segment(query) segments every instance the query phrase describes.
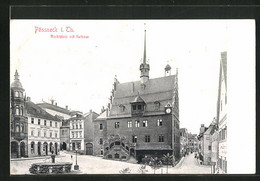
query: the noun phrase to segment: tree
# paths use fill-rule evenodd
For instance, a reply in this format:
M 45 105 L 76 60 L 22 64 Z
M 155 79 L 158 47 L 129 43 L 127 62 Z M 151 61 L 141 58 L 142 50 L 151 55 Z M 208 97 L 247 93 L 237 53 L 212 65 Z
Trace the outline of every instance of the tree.
M 162 165 L 162 164 L 161 160 L 156 157 L 154 158 L 151 157 L 151 159 L 149 163 L 149 166 L 154 170 L 154 174 L 155 174 L 155 170 L 160 168 Z
M 169 163 L 172 163 L 173 161 L 173 155 L 170 155 L 168 152 L 167 155 L 163 155 L 163 160 L 166 162 L 167 166 L 167 175 L 168 173 L 168 167 Z

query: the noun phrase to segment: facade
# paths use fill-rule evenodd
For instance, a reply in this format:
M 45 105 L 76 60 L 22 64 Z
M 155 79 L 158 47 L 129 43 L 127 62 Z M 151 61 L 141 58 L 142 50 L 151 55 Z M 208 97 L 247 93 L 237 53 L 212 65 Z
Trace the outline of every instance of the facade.
M 70 124 L 69 120 L 62 120 L 62 126 L 60 128 L 60 149 L 63 150 L 70 150 Z
M 188 145 L 188 132 L 186 128 L 181 128 L 179 132 L 180 132 L 180 152 L 181 156 L 183 156 L 187 153 Z
M 69 119 L 68 120 L 70 124 L 70 150 L 75 151 L 73 150 L 78 150 L 79 152 L 84 151 L 84 119 L 82 114 L 78 113 L 77 113 L 74 115 Z
M 189 153 L 192 153 L 198 151 L 197 134 L 193 134 L 189 133 L 188 136 L 188 148 L 187 148 Z
M 10 114 L 11 120 L 10 119 L 11 126 L 10 124 L 11 132 L 11 158 L 29 157 L 28 156 L 28 119 L 26 115 L 25 106 L 25 101 L 24 90 L 21 83 L 19 79 L 19 75 L 17 71 L 17 69 L 14 76 L 15 78 L 13 83 L 12 81 L 11 88 L 11 101 Z
M 97 145 L 98 144 L 102 145 L 103 142 L 103 138 L 101 137 L 94 137 L 94 121 L 98 116 L 99 115 L 91 110 L 90 110 L 88 114 L 87 112 L 84 116 L 84 144 L 85 154 L 88 155 L 93 155 L 94 149 L 93 151 L 94 143 L 95 141 Z
M 218 147 L 219 151 L 218 160 L 218 168 L 220 173 L 227 173 L 227 52 L 222 52 L 221 55 L 220 67 L 219 84 L 218 94 L 217 109 L 217 121 L 219 130 L 218 131 L 218 137 L 219 143 Z
M 60 146 L 60 132 L 61 120 L 57 117 L 51 115 L 32 102 L 31 102 L 29 97 L 27 97 L 26 105 L 26 109 L 28 118 L 28 154 L 30 157 L 37 156 L 43 156 L 53 154 L 59 154 Z
M 135 158 L 140 162 L 145 155 L 161 156 L 168 153 L 173 154 L 178 160 L 180 157 L 179 111 L 178 82 L 178 70 L 175 75 L 171 75 L 171 68 L 168 64 L 165 68 L 165 77 L 150 79 L 149 78 L 150 65 L 146 62 L 146 35 L 145 35 L 143 60 L 140 66 L 140 80 L 126 83 L 121 83 L 115 78 L 107 110 L 100 115 L 95 121 L 95 139 L 103 138 L 103 144 L 94 144 L 95 150 L 94 152 L 97 156 L 103 153 L 103 157 L 108 159 L 125 160 L 131 156 Z

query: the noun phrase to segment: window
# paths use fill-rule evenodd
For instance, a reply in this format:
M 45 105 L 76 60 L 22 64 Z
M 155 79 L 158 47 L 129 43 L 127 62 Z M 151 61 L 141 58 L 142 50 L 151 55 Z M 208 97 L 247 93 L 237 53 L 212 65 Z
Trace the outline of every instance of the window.
M 38 132 L 38 137 L 42 136 L 41 135 L 40 129 Z
M 76 129 L 78 129 L 78 124 L 76 124 Z
M 15 91 L 15 97 L 19 97 L 18 93 L 19 92 Z
M 16 125 L 16 132 L 19 132 L 19 125 Z
M 211 150 L 211 146 L 208 146 L 208 150 Z
M 75 136 L 77 139 L 78 135 L 78 132 L 75 132 Z
M 123 105 L 118 106 L 120 107 L 120 111 L 123 112 L 125 111 L 125 106 Z
M 135 120 L 135 127 L 139 127 L 140 125 L 140 123 L 138 119 L 136 122 Z
M 31 136 L 34 136 L 34 131 L 32 129 L 31 134 Z
M 147 120 L 146 120 L 144 121 L 143 122 L 143 127 L 147 127 Z
M 57 138 L 57 133 L 55 133 L 55 138 Z
M 133 110 L 136 110 L 136 105 L 133 105 Z
M 34 154 L 34 142 L 31 142 L 31 153 Z
M 157 121 L 157 126 L 162 126 L 162 120 L 160 119 L 158 120 Z
M 21 125 L 20 132 L 24 132 L 24 124 L 22 123 Z
M 31 118 L 31 123 L 34 124 L 34 118 Z
M 101 146 L 103 143 L 103 139 L 101 137 L 99 142 Z
M 160 102 L 156 101 L 155 103 L 154 101 L 154 108 L 155 110 L 159 110 L 160 106 Z
M 23 115 L 23 107 L 21 107 L 20 111 L 20 115 Z
M 44 131 L 44 137 L 46 137 L 46 131 Z
M 44 126 L 48 125 L 47 124 L 47 121 L 45 119 L 44 121 Z
M 142 105 L 138 105 L 138 110 L 142 110 Z
M 52 132 L 50 132 L 50 137 L 52 137 Z
M 21 91 L 20 93 L 20 97 L 22 98 L 23 97 L 23 93 Z
M 72 138 L 74 138 L 74 132 L 72 132 Z
M 64 135 L 64 130 L 62 130 L 62 135 Z
M 50 127 L 52 127 L 52 121 L 50 121 Z
M 55 122 L 55 127 L 57 127 L 57 122 Z
M 132 126 L 132 121 L 128 121 L 128 128 L 131 128 Z
M 133 136 L 132 137 L 132 142 L 135 143 L 137 142 L 137 136 L 135 135 Z
M 79 124 L 79 128 L 82 129 L 82 124 Z
M 100 154 L 103 155 L 103 150 L 102 151 L 101 149 Z
M 119 128 L 119 122 L 115 122 L 115 128 Z
M 42 120 L 38 119 L 38 125 L 40 125 L 41 121 Z
M 18 115 L 19 115 L 19 108 L 17 106 L 16 108 L 15 111 L 16 109 L 15 114 Z
M 82 132 L 80 130 L 79 135 L 79 137 L 82 137 Z
M 75 129 L 75 125 L 73 123 L 73 129 Z
M 159 142 L 164 142 L 164 136 L 163 135 L 159 135 Z
M 80 151 L 81 147 L 81 143 L 79 141 L 77 144 L 77 147 Z
M 145 138 L 145 142 L 150 142 L 150 135 L 146 135 Z
M 101 123 L 99 126 L 100 130 L 103 130 L 103 125 Z

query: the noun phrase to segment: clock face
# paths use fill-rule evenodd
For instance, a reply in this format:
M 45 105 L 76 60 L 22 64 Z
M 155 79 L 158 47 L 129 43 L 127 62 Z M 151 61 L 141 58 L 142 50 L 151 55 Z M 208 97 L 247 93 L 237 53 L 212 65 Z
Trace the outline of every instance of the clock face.
M 166 111 L 166 113 L 169 113 L 167 114 L 171 113 L 171 109 L 169 108 L 167 108 Z

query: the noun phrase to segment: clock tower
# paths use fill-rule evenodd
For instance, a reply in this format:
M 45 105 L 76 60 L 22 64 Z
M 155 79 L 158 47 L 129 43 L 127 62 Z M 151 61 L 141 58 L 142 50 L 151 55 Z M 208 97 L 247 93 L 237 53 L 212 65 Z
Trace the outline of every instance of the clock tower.
M 168 104 L 164 107 L 165 111 L 165 114 L 171 114 L 172 112 L 172 105 L 170 103 L 166 103 Z

